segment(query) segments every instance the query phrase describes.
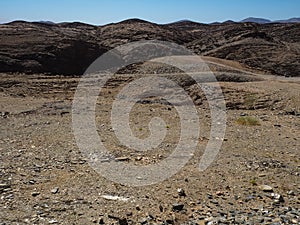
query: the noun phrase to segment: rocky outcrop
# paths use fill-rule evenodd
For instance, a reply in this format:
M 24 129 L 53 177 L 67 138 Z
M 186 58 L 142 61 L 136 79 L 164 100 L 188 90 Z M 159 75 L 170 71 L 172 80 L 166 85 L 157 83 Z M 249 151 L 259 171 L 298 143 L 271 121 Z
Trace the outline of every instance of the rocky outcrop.
M 5 25 L 1 25 L 0 58 L 0 71 L 4 72 L 44 73 L 70 75 L 79 75 L 83 74 L 85 70 L 93 61 L 107 50 L 96 42 L 90 40 L 89 32 L 93 31 L 93 27 L 77 24 L 62 24 L 58 26 L 56 25 L 40 23 L 15 22 Z

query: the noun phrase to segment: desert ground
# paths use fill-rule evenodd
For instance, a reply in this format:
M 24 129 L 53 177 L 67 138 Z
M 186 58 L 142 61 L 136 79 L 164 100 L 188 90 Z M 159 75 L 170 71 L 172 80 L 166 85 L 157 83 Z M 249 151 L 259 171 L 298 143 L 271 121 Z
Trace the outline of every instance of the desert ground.
M 113 182 L 97 173 L 90 165 L 76 144 L 72 128 L 72 102 L 80 77 L 39 74 L 5 73 L 0 74 L 0 104 L 1 108 L 0 167 L 0 225 L 33 224 L 188 224 L 210 225 L 215 224 L 268 224 L 272 225 L 289 224 L 300 224 L 300 159 L 299 155 L 300 143 L 300 79 L 296 77 L 291 78 L 267 74 L 260 71 L 251 70 L 235 62 L 207 57 L 208 64 L 215 73 L 223 92 L 226 103 L 226 131 L 222 146 L 214 162 L 204 171 L 198 171 L 198 165 L 209 138 L 211 118 L 207 101 L 193 83 L 183 83 L 178 73 L 174 80 L 184 87 L 193 100 L 199 115 L 201 131 L 196 150 L 190 161 L 176 174 L 160 183 L 140 187 L 128 186 Z M 118 141 L 111 126 L 110 113 L 112 102 L 119 91 L 127 84 L 135 79 L 137 75 L 121 73 L 110 79 L 99 95 L 96 108 L 96 121 L 98 133 L 102 138 L 106 147 L 119 160 L 125 163 L 143 166 L 153 164 L 167 157 L 175 147 L 179 137 L 180 127 L 178 115 L 174 107 L 155 97 L 135 104 L 130 115 L 130 124 L 133 134 L 139 138 L 146 138 L 149 134 L 148 123 L 153 116 L 161 116 L 168 126 L 166 137 L 161 145 L 151 151 L 143 152 L 136 152 L 122 146 Z M 143 69 L 145 74 L 150 71 L 146 65 Z

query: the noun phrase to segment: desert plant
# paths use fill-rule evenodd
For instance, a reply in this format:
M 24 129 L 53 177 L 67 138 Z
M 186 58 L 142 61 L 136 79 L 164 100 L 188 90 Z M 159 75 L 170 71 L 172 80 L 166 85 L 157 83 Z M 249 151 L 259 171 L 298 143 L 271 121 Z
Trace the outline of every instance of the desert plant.
M 244 98 L 244 103 L 248 110 L 249 109 L 255 109 L 255 105 L 257 101 L 257 95 L 252 93 L 251 94 L 247 94 Z
M 249 116 L 243 116 L 239 118 L 238 118 L 236 122 L 241 125 L 249 125 L 251 126 L 260 125 L 260 124 L 259 120 L 253 117 Z
M 257 182 L 255 178 L 254 178 L 250 180 L 250 182 L 253 186 L 257 186 Z

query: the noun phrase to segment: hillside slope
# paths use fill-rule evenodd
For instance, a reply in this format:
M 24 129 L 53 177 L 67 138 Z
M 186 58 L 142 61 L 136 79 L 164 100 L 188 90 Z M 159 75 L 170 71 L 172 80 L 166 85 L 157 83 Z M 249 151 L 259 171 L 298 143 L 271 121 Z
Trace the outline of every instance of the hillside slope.
M 300 76 L 300 24 L 296 23 L 284 24 L 228 23 L 207 25 L 188 21 L 184 21 L 162 25 L 152 23 L 137 19 L 132 19 L 118 23 L 114 23 L 103 26 L 96 26 L 80 23 L 62 23 L 58 24 L 34 23 L 19 21 L 0 25 L 0 72 L 16 72 L 62 74 L 67 75 L 82 75 L 85 70 L 95 59 L 108 50 L 122 44 L 140 40 L 160 40 L 173 42 L 185 46 L 200 55 L 209 56 L 237 61 L 251 68 L 282 76 Z

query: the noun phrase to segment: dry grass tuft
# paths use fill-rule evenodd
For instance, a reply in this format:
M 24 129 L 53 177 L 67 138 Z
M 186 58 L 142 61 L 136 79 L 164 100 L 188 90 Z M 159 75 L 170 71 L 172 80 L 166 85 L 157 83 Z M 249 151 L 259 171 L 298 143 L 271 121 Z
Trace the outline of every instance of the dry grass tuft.
M 257 119 L 253 117 L 247 116 L 243 116 L 236 120 L 237 123 L 241 125 L 245 125 L 254 126 L 261 125 L 258 119 Z

